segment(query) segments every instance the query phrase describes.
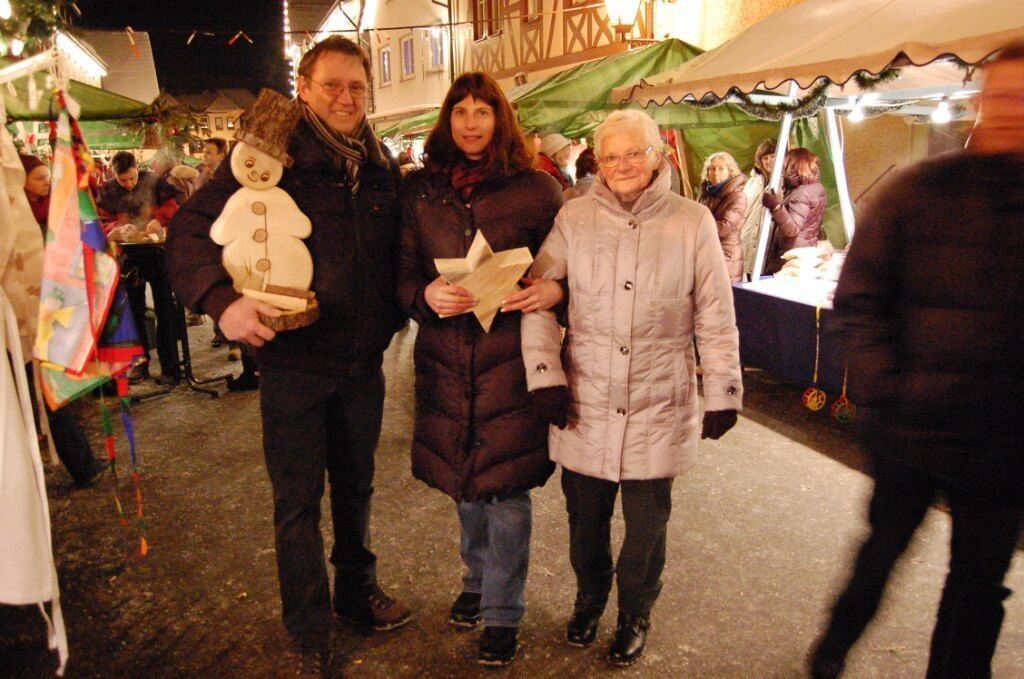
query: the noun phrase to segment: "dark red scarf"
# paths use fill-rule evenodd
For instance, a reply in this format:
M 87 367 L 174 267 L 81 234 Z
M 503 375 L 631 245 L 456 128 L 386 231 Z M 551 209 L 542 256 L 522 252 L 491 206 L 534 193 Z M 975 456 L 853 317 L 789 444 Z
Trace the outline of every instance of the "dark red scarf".
M 462 201 L 469 200 L 473 192 L 485 178 L 486 164 L 482 161 L 461 160 L 452 166 L 450 174 L 451 183 L 457 194 Z

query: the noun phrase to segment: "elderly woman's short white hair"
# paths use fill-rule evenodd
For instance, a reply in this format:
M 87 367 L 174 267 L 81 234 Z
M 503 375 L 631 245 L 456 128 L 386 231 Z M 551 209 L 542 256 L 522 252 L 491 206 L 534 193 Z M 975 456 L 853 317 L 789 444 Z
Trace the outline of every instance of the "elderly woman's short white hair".
M 656 150 L 660 150 L 661 142 L 659 130 L 656 122 L 647 114 L 637 110 L 619 110 L 611 113 L 594 131 L 595 153 L 599 158 L 602 154 L 602 143 L 606 137 L 617 134 L 627 134 L 634 138 L 642 150 L 651 147 Z
M 707 157 L 702 168 L 701 175 L 701 181 L 708 180 L 708 174 L 711 164 L 717 159 L 724 159 L 728 172 L 728 178 L 731 179 L 742 173 L 742 172 L 735 158 L 728 152 L 722 151 L 714 153 Z

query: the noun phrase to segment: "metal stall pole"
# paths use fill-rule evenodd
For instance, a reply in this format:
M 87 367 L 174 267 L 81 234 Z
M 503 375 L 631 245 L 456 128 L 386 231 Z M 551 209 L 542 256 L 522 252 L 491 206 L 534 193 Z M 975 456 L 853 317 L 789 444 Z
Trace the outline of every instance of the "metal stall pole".
M 846 175 L 844 158 L 845 154 L 844 143 L 840 133 L 837 117 L 834 108 L 826 107 L 825 112 L 827 124 L 830 153 L 834 169 L 841 214 L 845 233 L 848 243 L 852 241 L 855 229 L 855 218 Z
M 768 187 L 778 192 L 781 184 L 782 170 L 788 145 L 793 118 L 792 114 L 786 114 L 782 120 L 775 157 L 775 161 L 772 171 Z M 771 233 L 772 215 L 770 211 L 765 210 L 762 220 L 759 236 L 757 252 L 753 269 L 751 274 L 753 282 L 759 280 L 762 274 L 768 247 L 768 240 Z M 797 92 L 797 86 L 795 82 L 790 84 L 789 97 L 795 97 Z

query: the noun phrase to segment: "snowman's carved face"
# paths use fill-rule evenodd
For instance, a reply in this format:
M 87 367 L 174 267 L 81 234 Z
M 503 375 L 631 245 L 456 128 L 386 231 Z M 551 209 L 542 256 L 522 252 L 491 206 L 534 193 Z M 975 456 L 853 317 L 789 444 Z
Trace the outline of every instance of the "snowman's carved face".
M 252 189 L 261 190 L 268 189 L 276 185 L 283 175 L 283 165 L 273 157 L 244 142 L 239 142 L 231 156 L 230 164 L 234 177 L 244 186 Z

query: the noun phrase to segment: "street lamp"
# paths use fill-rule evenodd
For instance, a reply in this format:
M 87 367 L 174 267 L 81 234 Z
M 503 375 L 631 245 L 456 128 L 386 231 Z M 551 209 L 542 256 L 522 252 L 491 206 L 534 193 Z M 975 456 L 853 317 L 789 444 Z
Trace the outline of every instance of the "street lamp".
M 639 11 L 641 0 L 604 0 L 606 9 L 610 22 L 623 41 L 626 36 L 632 29 Z

